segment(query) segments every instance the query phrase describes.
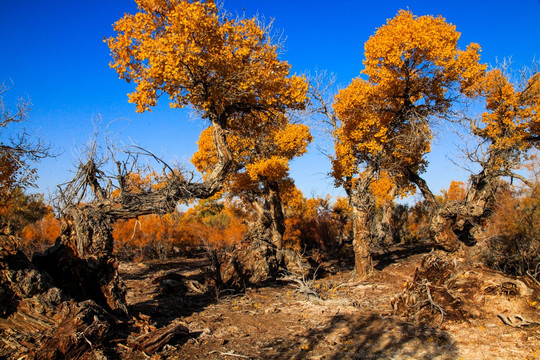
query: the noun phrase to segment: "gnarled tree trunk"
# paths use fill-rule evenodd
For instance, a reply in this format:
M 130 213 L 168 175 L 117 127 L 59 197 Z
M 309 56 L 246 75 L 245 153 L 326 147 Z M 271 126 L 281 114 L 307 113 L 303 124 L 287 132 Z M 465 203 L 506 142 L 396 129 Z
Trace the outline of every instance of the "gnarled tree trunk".
M 251 223 L 243 240 L 219 265 L 219 275 L 223 286 L 229 289 L 241 289 L 247 285 L 260 285 L 269 281 L 275 280 L 280 273 L 288 273 L 301 277 L 310 273 L 312 269 L 305 259 L 295 252 L 284 248 L 283 237 L 285 230 L 285 221 L 281 199 L 277 182 L 272 181 L 263 181 L 264 185 L 263 191 L 257 197 L 253 194 L 246 194 L 256 213 L 256 220 Z
M 497 170 L 496 164 L 510 155 L 503 151 L 496 153 L 490 153 L 487 161 L 482 164 L 482 169 L 478 174 L 470 176 L 470 184 L 465 199 L 450 201 L 442 205 L 438 204 L 424 180 L 412 171 L 408 171 L 409 180 L 418 186 L 432 210 L 430 216 L 430 230 L 435 240 L 448 250 L 454 250 L 457 246 L 456 240 L 449 239 L 444 234 L 444 229 L 450 229 L 455 236 L 457 240 L 468 246 L 474 246 L 477 242 L 482 224 L 489 215 L 493 207 L 496 193 L 500 183 L 499 178 L 506 173 Z
M 126 184 L 127 173 L 121 171 L 123 164 L 118 163 L 118 190 L 114 197 L 111 190 L 103 187 L 104 175 L 97 167 L 92 152 L 86 164 L 81 164 L 74 179 L 60 190 L 64 204 L 62 223 L 62 232 L 55 245 L 42 254 L 35 256 L 32 262 L 17 250 L 17 241 L 0 233 L 0 336 L 10 333 L 9 340 L 0 345 L 0 357 L 18 358 L 22 357 L 50 359 L 57 358 L 79 358 L 90 352 L 98 351 L 111 334 L 112 325 L 120 319 L 127 320 L 129 315 L 125 297 L 127 289 L 118 275 L 118 264 L 113 255 L 112 225 L 116 220 L 133 218 L 149 214 L 163 214 L 174 210 L 179 200 L 194 198 L 208 198 L 221 189 L 224 178 L 230 169 L 232 160 L 226 144 L 223 129 L 219 128 L 214 135 L 221 150 L 218 156 L 220 160 L 212 173 L 201 183 L 192 183 L 172 171 L 167 182 L 157 189 L 133 193 Z M 94 195 L 94 200 L 82 202 L 88 187 Z
M 371 225 L 375 208 L 375 201 L 370 189 L 370 185 L 374 175 L 373 169 L 369 166 L 357 181 L 355 187 L 350 195 L 352 208 L 353 234 L 353 247 L 355 255 L 355 271 L 357 276 L 362 279 L 372 273 L 373 269 L 371 249 L 372 238 L 371 229 Z
M 272 181 L 266 181 L 262 195 L 261 193 L 262 200 L 255 198 L 251 199 L 251 203 L 256 212 L 257 217 L 253 224 L 251 224 L 249 237 L 268 242 L 272 244 L 279 250 L 283 248 L 283 236 L 285 232 L 285 219 L 283 211 L 283 207 L 277 182 Z
M 75 299 L 81 301 L 91 299 L 108 311 L 112 311 L 118 315 L 128 316 L 128 311 L 125 296 L 127 291 L 118 274 L 118 261 L 113 257 L 112 218 L 90 204 L 71 208 L 62 220 L 63 230 L 58 242 L 43 254 L 35 256 L 33 260 L 40 270 L 46 271 L 54 280 L 55 285 Z
M 81 358 L 84 354 L 101 351 L 102 345 L 111 334 L 112 327 L 117 320 L 93 300 L 77 301 L 56 286 L 58 282 L 53 280 L 49 273 L 43 271 L 28 260 L 26 256 L 18 250 L 18 239 L 8 235 L 0 234 L 0 339 L 0 358 L 33 358 L 40 359 Z M 63 270 L 69 273 L 72 269 Z
M 471 177 L 471 183 L 465 199 L 461 201 L 452 201 L 447 203 L 435 211 L 431 221 L 431 227 L 436 239 L 442 241 L 441 235 L 445 227 L 449 225 L 458 240 L 469 246 L 476 245 L 482 224 L 489 215 L 493 207 L 496 193 L 500 183 L 498 174 L 492 169 L 484 168 L 480 173 Z
M 118 163 L 118 190 L 115 196 L 101 185 L 103 174 L 90 155 L 87 163 L 81 165 L 73 181 L 64 188 L 63 196 L 67 199 L 74 199 L 89 186 L 95 197 L 94 201 L 83 203 L 67 201 L 63 212 L 62 233 L 56 244 L 42 255 L 36 257 L 34 261 L 40 269 L 45 271 L 54 279 L 54 284 L 78 301 L 92 300 L 108 311 L 112 311 L 119 315 L 128 316 L 128 311 L 125 298 L 126 289 L 118 275 L 118 264 L 113 255 L 112 225 L 119 219 L 130 219 L 149 214 L 163 214 L 174 211 L 179 200 L 197 198 L 208 198 L 221 189 L 224 179 L 232 166 L 232 157 L 228 148 L 222 123 L 217 117 L 213 120 L 215 145 L 218 150 L 218 162 L 211 173 L 206 177 L 204 182 L 194 183 L 185 180 L 181 175 L 171 170 L 167 181 L 155 190 L 133 192 L 125 183 L 129 173 L 122 173 L 122 164 Z

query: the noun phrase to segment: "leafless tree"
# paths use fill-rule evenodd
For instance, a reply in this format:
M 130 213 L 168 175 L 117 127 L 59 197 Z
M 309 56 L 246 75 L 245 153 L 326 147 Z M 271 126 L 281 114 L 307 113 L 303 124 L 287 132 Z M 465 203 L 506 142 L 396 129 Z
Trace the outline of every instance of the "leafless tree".
M 37 162 L 47 157 L 55 156 L 51 145 L 38 136 L 32 135 L 20 125 L 28 120 L 32 106 L 28 99 L 20 98 L 14 108 L 7 105 L 4 101 L 4 97 L 6 93 L 11 87 L 2 82 L 0 85 L 0 193 L 4 202 L 8 199 L 10 194 L 15 187 L 25 187 L 33 185 L 36 177 L 35 168 L 32 166 Z

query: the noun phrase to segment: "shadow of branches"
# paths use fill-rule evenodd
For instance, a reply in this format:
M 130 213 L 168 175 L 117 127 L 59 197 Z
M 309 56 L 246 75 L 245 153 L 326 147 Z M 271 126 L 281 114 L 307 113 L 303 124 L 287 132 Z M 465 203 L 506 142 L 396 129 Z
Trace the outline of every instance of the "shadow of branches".
M 427 325 L 422 327 L 397 320 L 392 317 L 384 317 L 374 314 L 368 314 L 360 316 L 344 315 L 337 315 L 332 317 L 329 323 L 307 331 L 287 339 L 280 339 L 271 345 L 276 350 L 272 355 L 263 357 L 267 359 L 310 359 L 315 358 L 336 360 L 343 359 L 407 359 L 411 358 L 424 360 L 433 359 L 449 360 L 458 358 L 458 352 L 449 334 L 446 332 Z

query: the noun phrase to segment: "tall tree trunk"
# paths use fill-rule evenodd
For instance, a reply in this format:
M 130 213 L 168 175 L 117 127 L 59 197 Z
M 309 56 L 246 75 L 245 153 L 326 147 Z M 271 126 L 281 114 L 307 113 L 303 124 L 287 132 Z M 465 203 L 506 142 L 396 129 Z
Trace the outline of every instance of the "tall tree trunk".
M 378 244 L 386 247 L 386 246 L 391 244 L 393 240 L 392 227 L 391 223 L 392 219 L 392 214 L 394 206 L 393 199 L 398 188 L 393 187 L 389 194 L 389 198 L 393 200 L 385 201 L 383 205 L 382 205 L 380 221 L 377 221 L 376 228 L 376 235 L 378 240 Z
M 283 236 L 285 232 L 285 220 L 284 216 L 282 203 L 277 182 L 270 182 L 268 185 L 268 197 L 269 209 L 271 217 L 271 222 L 272 242 L 276 247 L 280 251 L 283 247 Z
M 262 240 L 272 244 L 280 251 L 283 247 L 283 237 L 285 230 L 285 222 L 282 203 L 277 182 L 264 181 L 264 188 L 262 196 L 263 200 L 253 195 L 249 200 L 257 214 L 257 218 L 252 226 L 250 237 L 255 237 L 259 240 Z
M 371 238 L 369 228 L 371 215 L 365 208 L 353 206 L 353 230 L 354 234 L 353 243 L 353 248 L 355 255 L 355 271 L 357 276 L 361 279 L 365 278 L 372 273 Z
M 355 255 L 355 271 L 357 276 L 362 279 L 372 273 L 372 263 L 371 246 L 372 238 L 370 229 L 375 207 L 375 202 L 370 190 L 370 185 L 374 175 L 373 169 L 369 166 L 356 182 L 356 185 L 351 194 L 351 199 L 353 223 L 353 248 Z
M 244 194 L 255 210 L 257 217 L 255 221 L 250 225 L 242 243 L 237 245 L 233 251 L 220 266 L 220 278 L 224 286 L 229 289 L 240 288 L 246 285 L 259 285 L 270 280 L 275 280 L 279 273 L 284 271 L 299 276 L 308 276 L 311 268 L 308 262 L 295 252 L 283 247 L 283 237 L 285 230 L 285 221 L 278 183 L 262 179 L 263 189 L 260 193 L 248 193 Z

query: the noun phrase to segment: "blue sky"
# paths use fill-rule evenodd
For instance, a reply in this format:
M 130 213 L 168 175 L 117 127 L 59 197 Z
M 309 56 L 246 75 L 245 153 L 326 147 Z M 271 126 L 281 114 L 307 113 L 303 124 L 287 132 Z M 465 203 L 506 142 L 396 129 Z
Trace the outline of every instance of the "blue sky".
M 133 85 L 117 78 L 116 72 L 109 68 L 110 54 L 102 39 L 113 35 L 112 24 L 126 13 L 135 13 L 136 6 L 133 0 L 56 1 L 28 0 L 0 0 L 0 82 L 13 83 L 13 88 L 5 95 L 5 102 L 13 104 L 19 96 L 31 98 L 33 108 L 26 128 L 52 142 L 63 154 L 57 158 L 45 160 L 38 164 L 39 178 L 37 191 L 47 193 L 58 184 L 68 180 L 76 158 L 77 149 L 88 140 L 93 131 L 93 119 L 99 116 L 117 136 L 118 141 L 133 141 L 170 161 L 188 162 L 196 147 L 195 142 L 204 124 L 185 111 L 168 108 L 166 98 L 151 113 L 135 114 L 135 107 L 127 102 L 127 93 L 133 91 Z M 267 19 L 274 19 L 274 29 L 286 38 L 283 59 L 291 63 L 294 72 L 300 73 L 324 70 L 337 74 L 338 87 L 345 87 L 362 70 L 363 44 L 374 32 L 401 9 L 409 9 L 416 15 L 442 15 L 462 33 L 460 47 L 465 48 L 468 43 L 477 41 L 482 47 L 482 62 L 495 65 L 496 59 L 511 58 L 517 68 L 527 66 L 540 57 L 540 0 L 492 1 L 358 1 L 224 0 L 224 8 L 233 13 L 259 14 Z M 291 174 L 305 195 L 339 194 L 327 174 L 330 168 L 329 161 L 312 146 L 306 156 L 293 162 Z M 453 179 L 466 179 L 467 175 L 454 166 L 447 158 L 456 156 L 457 138 L 442 132 L 429 157 L 430 163 L 425 179 L 436 193 Z

